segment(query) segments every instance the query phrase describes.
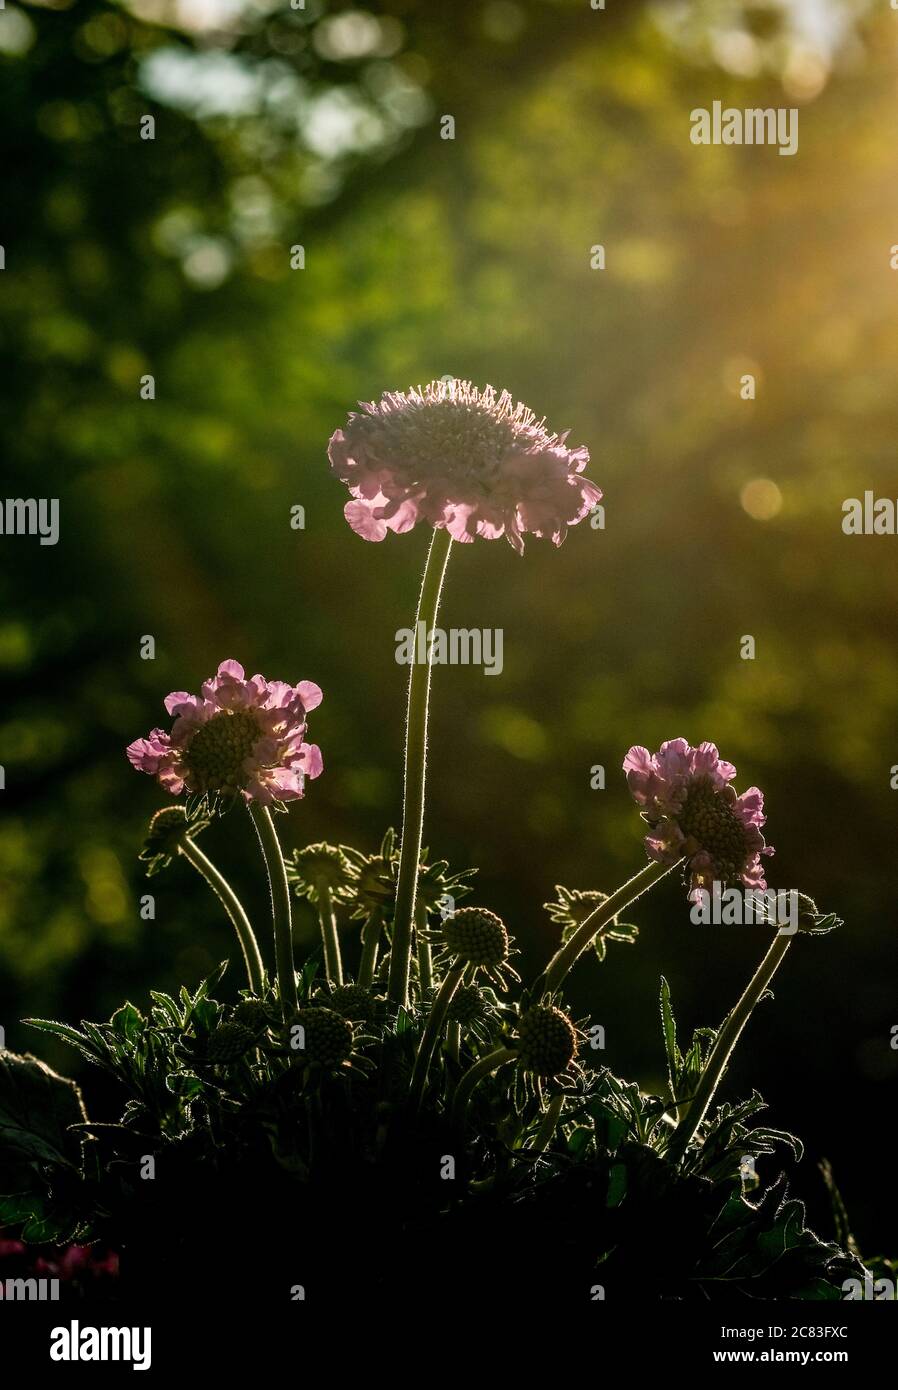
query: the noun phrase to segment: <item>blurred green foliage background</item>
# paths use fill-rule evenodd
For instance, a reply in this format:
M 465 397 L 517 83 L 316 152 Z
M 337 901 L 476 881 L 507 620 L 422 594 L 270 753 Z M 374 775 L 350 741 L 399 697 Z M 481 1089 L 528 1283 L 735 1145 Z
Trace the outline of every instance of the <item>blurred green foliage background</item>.
M 889 771 L 898 761 L 898 537 L 844 537 L 840 507 L 847 496 L 898 496 L 896 452 L 898 149 L 894 138 L 898 16 L 882 4 L 829 0 L 590 6 L 586 0 L 407 0 L 359 6 L 278 0 L 54 0 L 8 3 L 0 15 L 0 114 L 6 183 L 0 221 L 4 495 L 60 498 L 60 544 L 2 538 L 0 914 L 0 1017 L 10 1048 L 33 1049 L 74 1075 L 79 1065 L 18 1022 L 26 1014 L 106 1018 L 122 998 L 196 979 L 232 950 L 228 925 L 185 863 L 147 885 L 136 859 L 145 822 L 164 795 L 126 765 L 123 745 L 163 720 L 167 691 L 194 688 L 227 656 L 275 678 L 317 680 L 326 696 L 311 725 L 327 768 L 282 826 L 287 847 L 325 838 L 372 849 L 399 814 L 405 670 L 394 662 L 394 631 L 410 623 L 428 537 L 422 532 L 367 546 L 342 521 L 343 488 L 328 476 L 326 441 L 356 401 L 448 373 L 507 388 L 593 452 L 589 474 L 605 489 L 606 529 L 576 528 L 561 551 L 532 540 L 522 561 L 502 541 L 454 548 L 442 624 L 505 629 L 505 672 L 496 680 L 468 667 L 437 670 L 426 841 L 457 868 L 480 865 L 477 899 L 505 916 L 534 974 L 555 939 L 541 905 L 556 884 L 609 890 L 641 865 L 640 824 L 618 768 L 630 743 L 711 739 L 768 798 L 771 885 L 801 888 L 847 921 L 835 937 L 795 942 L 769 1004 L 751 1022 L 729 1088 L 764 1092 L 775 1123 L 796 1128 L 809 1144 L 799 1184 L 821 1226 L 827 1209 L 815 1162 L 830 1157 L 865 1254 L 894 1250 L 898 1237 L 891 1132 L 896 1106 L 896 804 Z M 720 1022 L 764 949 L 755 929 L 692 927 L 680 887 L 670 879 L 639 907 L 640 943 L 578 967 L 574 1002 L 607 1028 L 606 1062 L 617 1072 L 660 1086 L 659 973 L 669 976 L 683 1029 Z M 713 103 L 799 108 L 799 152 L 691 145 L 689 113 Z M 204 836 L 203 847 L 232 872 L 261 925 L 266 894 L 247 818 L 237 811 Z M 80 1072 L 94 1110 L 117 1099 Z M 298 939 L 312 946 L 314 923 L 298 906 Z M 138 900 L 154 891 L 156 921 L 140 921 Z M 757 400 L 738 394 L 744 372 L 758 376 Z M 139 659 L 142 635 L 156 637 L 156 660 Z M 756 660 L 739 659 L 742 635 L 756 637 Z M 442 114 L 456 118 L 456 140 L 440 139 Z M 590 789 L 592 765 L 606 767 L 606 790 Z M 156 400 L 139 397 L 143 374 L 155 376 Z M 155 116 L 155 141 L 139 138 L 143 115 Z M 291 246 L 303 245 L 306 269 L 291 270 Z M 606 269 L 590 268 L 593 245 L 605 246 Z

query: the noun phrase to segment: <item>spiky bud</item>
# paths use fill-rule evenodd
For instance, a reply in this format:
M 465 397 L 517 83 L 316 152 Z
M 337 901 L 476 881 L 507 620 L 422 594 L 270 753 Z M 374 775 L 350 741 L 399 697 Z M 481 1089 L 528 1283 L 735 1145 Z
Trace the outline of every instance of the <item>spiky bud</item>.
M 209 823 L 207 818 L 197 814 L 189 815 L 184 805 L 179 804 L 164 807 L 153 814 L 149 822 L 139 858 L 148 864 L 147 875 L 151 876 L 165 868 L 178 853 L 180 845 L 204 829 Z
M 351 1025 L 344 1016 L 330 1008 L 314 1007 L 300 1010 L 295 1017 L 293 1025 L 300 1025 L 304 1030 L 304 1047 L 296 1049 L 296 1057 L 310 1065 L 315 1064 L 324 1068 L 333 1068 L 338 1066 L 350 1056 L 353 1045 L 353 1033 Z
M 376 1007 L 375 997 L 370 990 L 358 984 L 349 983 L 336 988 L 328 998 L 328 1006 L 345 1018 L 354 1021 L 369 1021 L 374 1018 Z
M 235 1007 L 233 1013 L 233 1020 L 251 1030 L 254 1036 L 258 1036 L 265 1028 L 268 1021 L 266 1008 L 262 1001 L 257 999 L 249 999 L 240 1001 Z
M 467 1025 L 482 1020 L 487 1014 L 487 1002 L 483 993 L 476 985 L 460 986 L 451 1000 L 447 1013 L 448 1020 L 463 1025 Z
M 325 891 L 334 899 L 340 901 L 351 896 L 350 889 L 357 876 L 357 871 L 341 848 L 320 841 L 295 852 L 286 865 L 288 877 L 297 896 L 307 898 L 313 902 L 318 902 Z
M 577 1034 L 567 1015 L 555 1006 L 542 1004 L 531 1008 L 519 1019 L 517 1043 L 518 1061 L 522 1069 L 540 1076 L 551 1077 L 565 1071 L 576 1056 L 578 1047 Z
M 443 936 L 447 951 L 459 961 L 467 961 L 479 966 L 496 966 L 506 961 L 509 953 L 509 938 L 504 924 L 497 915 L 483 908 L 468 907 L 457 910 L 443 925 Z
M 240 1023 L 235 1022 L 221 1024 L 211 1035 L 208 1041 L 207 1054 L 209 1061 L 218 1064 L 226 1064 L 239 1060 L 253 1044 L 256 1036 L 251 1029 Z

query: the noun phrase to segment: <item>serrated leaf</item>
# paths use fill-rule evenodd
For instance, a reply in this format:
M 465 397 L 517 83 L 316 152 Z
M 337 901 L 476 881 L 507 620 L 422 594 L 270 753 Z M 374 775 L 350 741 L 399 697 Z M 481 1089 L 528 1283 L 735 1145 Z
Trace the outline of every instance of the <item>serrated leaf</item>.
M 627 1122 L 598 1100 L 592 1100 L 587 1108 L 593 1118 L 597 1146 L 614 1153 L 630 1131 Z
M 116 1035 L 128 1042 L 135 1042 L 139 1039 L 144 1023 L 144 1018 L 140 1011 L 128 1001 L 111 1016 L 110 1024 Z
M 823 1242 L 805 1226 L 805 1210 L 802 1202 L 784 1196 L 784 1183 L 777 1183 L 766 1191 L 759 1203 L 752 1204 L 739 1194 L 730 1195 L 709 1229 L 710 1252 L 700 1260 L 695 1275 L 699 1282 L 720 1281 L 730 1286 L 740 1283 L 746 1292 L 764 1288 L 764 1297 L 775 1297 L 779 1285 L 789 1297 L 821 1296 L 832 1297 L 828 1290 L 839 1286 L 844 1275 L 863 1268 L 835 1244 Z
M 164 1014 L 175 1027 L 180 1028 L 182 1024 L 182 1014 L 174 998 L 168 994 L 160 991 L 150 990 L 150 996 Z
M 673 1012 L 669 984 L 662 975 L 661 984 L 660 1003 L 665 1050 L 667 1061 L 669 1087 L 672 1098 L 676 1098 L 683 1061 L 677 1042 L 675 1018 Z
M 88 1060 L 93 1063 L 102 1065 L 103 1059 L 98 1053 L 93 1043 L 82 1033 L 70 1026 L 54 1020 L 28 1018 L 22 1021 L 27 1025 L 59 1038 L 75 1048 Z
M 70 1126 L 87 1119 L 80 1092 L 75 1083 L 59 1075 L 38 1059 L 27 1053 L 24 1057 L 4 1051 L 0 1056 L 0 1192 L 17 1193 L 35 1188 L 35 1165 L 78 1165 L 80 1160 L 80 1139 L 70 1131 Z

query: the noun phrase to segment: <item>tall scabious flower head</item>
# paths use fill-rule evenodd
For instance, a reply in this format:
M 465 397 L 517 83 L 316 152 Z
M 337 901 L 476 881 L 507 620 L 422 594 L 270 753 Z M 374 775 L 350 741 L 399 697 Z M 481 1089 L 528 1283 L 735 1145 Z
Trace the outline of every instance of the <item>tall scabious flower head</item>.
M 306 742 L 306 715 L 321 702 L 322 692 L 313 682 L 301 682 L 295 687 L 281 681 L 268 681 L 259 674 L 247 680 L 239 663 L 230 659 L 219 666 L 216 676 L 204 682 L 199 696 L 177 691 L 166 697 L 165 708 L 174 721 L 170 733 L 156 727 L 147 738 L 136 739 L 126 750 L 130 762 L 138 770 L 154 776 L 166 790 L 179 797 L 184 792 L 212 803 L 237 796 L 266 805 L 297 799 L 303 795 L 305 778 L 319 776 L 323 765 L 319 747 Z
M 474 973 L 481 971 L 500 989 L 506 990 L 510 981 L 519 981 L 520 977 L 508 962 L 513 953 L 510 938 L 504 923 L 497 915 L 486 909 L 478 907 L 463 907 L 445 918 L 440 925 L 422 932 L 423 937 L 438 948 L 434 960 L 436 967 L 468 965 Z
M 760 858 L 774 853 L 766 844 L 760 828 L 765 824 L 763 793 L 753 786 L 739 796 L 731 784 L 737 769 L 720 758 L 716 745 L 706 742 L 692 748 L 684 738 L 665 742 L 655 755 L 642 746 L 631 747 L 623 763 L 630 792 L 651 829 L 644 842 L 651 857 L 659 862 L 673 864 L 683 857 L 687 860 L 691 894 L 714 883 L 741 884 L 750 889 L 767 889 Z
M 582 474 L 590 458 L 586 448 L 568 448 L 565 434 L 553 434 L 529 408 L 487 385 L 482 391 L 467 381 L 433 381 L 423 388 L 384 393 L 379 402 L 361 403 L 361 413 L 350 413 L 345 429 L 338 429 L 330 439 L 329 456 L 333 473 L 348 486 L 353 498 L 343 511 L 351 527 L 366 540 L 381 541 L 389 529 L 401 534 L 421 522 L 448 530 L 455 541 L 471 542 L 477 535 L 491 540 L 503 536 L 521 554 L 525 532 L 562 544 L 568 527 L 579 522 L 602 496 L 601 490 Z

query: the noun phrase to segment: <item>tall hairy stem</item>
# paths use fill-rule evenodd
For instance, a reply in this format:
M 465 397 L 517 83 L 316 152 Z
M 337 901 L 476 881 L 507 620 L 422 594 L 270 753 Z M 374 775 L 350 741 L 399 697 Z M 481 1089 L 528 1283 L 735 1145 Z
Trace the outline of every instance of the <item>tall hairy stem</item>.
M 667 1160 L 675 1165 L 681 1160 L 705 1116 L 734 1050 L 755 1006 L 759 1001 L 788 950 L 792 937 L 778 933 L 734 1009 L 727 1018 L 719 1033 L 711 1051 L 688 1110 L 674 1132 L 666 1151 Z
M 426 641 L 426 660 L 420 663 L 413 659 L 410 666 L 405 747 L 403 821 L 388 987 L 389 998 L 396 1006 L 407 1006 L 414 916 L 423 828 L 430 682 L 432 662 L 432 642 Z M 428 639 L 436 624 L 443 581 L 452 541 L 447 529 L 434 530 L 421 585 L 414 632 L 417 641 L 418 625 L 423 622 Z
M 259 839 L 268 875 L 271 897 L 278 987 L 284 1018 L 289 1019 L 296 1012 L 298 1005 L 292 939 L 291 896 L 280 844 L 270 811 L 253 800 L 247 804 Z
M 216 894 L 234 926 L 244 958 L 249 985 L 253 993 L 260 994 L 262 989 L 263 965 L 258 943 L 247 915 L 238 897 L 225 878 L 199 847 L 191 837 L 185 835 L 178 844 L 179 851 L 203 877 Z

